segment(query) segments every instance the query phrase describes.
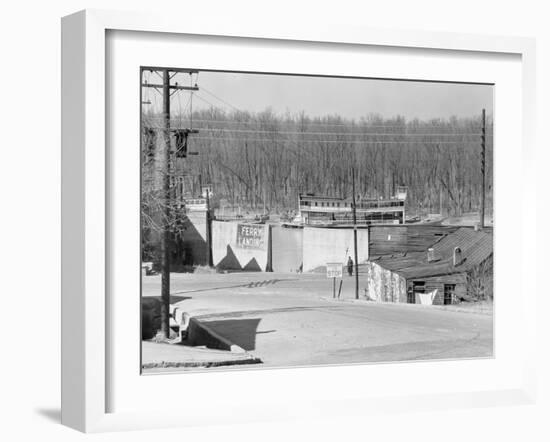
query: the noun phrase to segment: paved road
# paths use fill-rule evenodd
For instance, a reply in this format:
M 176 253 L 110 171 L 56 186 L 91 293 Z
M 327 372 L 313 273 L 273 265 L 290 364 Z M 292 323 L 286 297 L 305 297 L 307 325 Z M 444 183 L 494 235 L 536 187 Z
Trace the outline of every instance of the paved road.
M 173 302 L 194 316 L 198 316 L 217 332 L 262 359 L 264 366 L 276 366 L 440 359 L 467 357 L 492 357 L 493 325 L 492 316 L 443 310 L 435 307 L 364 302 L 351 302 L 354 295 L 352 278 L 344 278 L 342 301 L 332 301 L 332 282 L 320 274 L 231 273 L 233 274 L 176 274 L 171 278 Z M 158 295 L 160 284 L 159 276 L 144 278 L 144 296 Z

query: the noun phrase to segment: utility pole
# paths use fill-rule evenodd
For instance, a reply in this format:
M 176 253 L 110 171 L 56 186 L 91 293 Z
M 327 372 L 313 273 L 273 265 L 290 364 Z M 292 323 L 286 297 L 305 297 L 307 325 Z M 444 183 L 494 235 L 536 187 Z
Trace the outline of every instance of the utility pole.
M 439 213 L 442 217 L 443 215 L 443 195 L 441 185 L 440 183 L 439 188 Z
M 162 73 L 163 81 L 162 87 L 163 107 L 162 117 L 163 121 L 163 151 L 160 157 L 163 163 L 158 165 L 158 169 L 162 175 L 162 188 L 161 199 L 163 203 L 164 228 L 162 228 L 160 246 L 161 272 L 161 331 L 166 339 L 170 339 L 170 241 L 170 233 L 169 222 L 171 213 L 170 206 L 171 195 L 170 190 L 170 177 L 169 173 L 170 163 L 171 139 L 170 128 L 170 75 L 168 70 L 164 69 Z
M 206 235 L 207 257 L 207 264 L 210 268 L 213 265 L 212 258 L 211 230 L 211 226 L 212 222 L 210 204 L 210 190 L 211 186 L 209 184 L 206 189 Z
M 352 170 L 352 204 L 354 232 L 354 247 L 355 269 L 355 299 L 359 299 L 359 286 L 358 263 L 358 257 L 357 234 L 357 224 L 356 211 L 355 178 L 355 167 Z
M 167 340 L 170 336 L 170 269 L 171 247 L 171 218 L 172 214 L 171 205 L 170 173 L 171 163 L 171 130 L 170 121 L 171 115 L 170 102 L 172 91 L 188 90 L 193 91 L 198 90 L 198 86 L 182 86 L 177 84 L 171 85 L 170 80 L 177 73 L 183 72 L 191 74 L 198 72 L 184 69 L 176 69 L 142 68 L 142 71 L 161 72 L 162 84 L 142 83 L 142 87 L 153 88 L 162 94 L 162 122 L 163 142 L 160 147 L 162 150 L 157 157 L 158 162 L 156 168 L 161 176 L 159 180 L 161 189 L 160 199 L 161 203 L 161 213 L 160 252 L 161 282 L 161 332 Z M 199 130 L 187 129 L 176 131 L 176 157 L 187 157 L 187 138 L 189 134 L 195 133 Z
M 485 184 L 486 174 L 485 170 L 486 148 L 486 123 L 485 108 L 482 111 L 482 118 L 481 141 L 481 173 L 482 177 L 481 190 L 481 199 L 480 222 L 480 228 L 483 229 L 484 227 L 485 213 Z

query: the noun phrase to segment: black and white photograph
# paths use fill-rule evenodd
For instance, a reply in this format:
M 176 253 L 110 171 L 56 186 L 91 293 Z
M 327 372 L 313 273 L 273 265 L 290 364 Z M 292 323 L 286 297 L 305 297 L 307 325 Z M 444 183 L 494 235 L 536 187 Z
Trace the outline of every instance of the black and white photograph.
M 202 371 L 489 358 L 494 357 L 493 227 L 493 84 L 462 83 L 251 72 L 210 71 L 198 68 L 143 66 L 140 71 L 141 147 L 141 294 L 141 374 Z

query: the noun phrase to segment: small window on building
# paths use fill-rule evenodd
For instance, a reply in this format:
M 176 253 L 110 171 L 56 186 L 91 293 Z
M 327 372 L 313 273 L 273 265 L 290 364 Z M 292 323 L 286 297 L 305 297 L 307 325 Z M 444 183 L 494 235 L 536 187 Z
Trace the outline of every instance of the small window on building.
M 423 281 L 414 281 L 413 283 L 412 290 L 408 292 L 407 301 L 407 303 L 416 303 L 416 294 L 419 293 L 425 293 L 425 282 Z
M 454 284 L 444 284 L 444 295 L 443 304 L 445 305 L 449 305 L 453 303 L 456 285 Z

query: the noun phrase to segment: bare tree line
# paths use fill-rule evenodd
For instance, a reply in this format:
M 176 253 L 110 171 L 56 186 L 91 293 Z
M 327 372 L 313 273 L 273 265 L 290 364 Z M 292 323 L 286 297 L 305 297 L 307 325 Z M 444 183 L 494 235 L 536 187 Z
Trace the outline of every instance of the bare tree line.
M 398 186 L 408 186 L 407 212 L 439 213 L 440 209 L 446 215 L 457 215 L 478 210 L 481 196 L 481 115 L 472 117 L 428 120 L 407 120 L 403 117 L 385 118 L 378 115 L 370 115 L 359 120 L 349 120 L 336 115 L 313 117 L 303 114 L 279 115 L 268 109 L 260 113 L 234 111 L 230 112 L 213 108 L 194 112 L 191 120 L 188 115 L 172 118 L 172 128 L 197 128 L 200 133 L 189 135 L 188 150 L 199 154 L 176 160 L 170 172 L 176 177 L 185 175 L 188 193 L 197 195 L 198 181 L 211 184 L 214 190 L 214 206 L 224 199 L 231 204 L 253 209 L 265 208 L 273 214 L 297 209 L 298 194 L 307 192 L 340 197 L 351 197 L 351 169 L 356 168 L 357 192 L 364 198 L 386 198 L 395 194 Z M 162 131 L 161 115 L 143 114 L 143 127 L 152 131 L 142 141 L 143 165 L 142 200 L 150 202 L 155 190 L 154 149 L 164 138 L 150 134 Z M 492 122 L 489 117 L 487 127 L 486 169 L 487 173 L 486 205 L 488 213 L 492 213 Z

